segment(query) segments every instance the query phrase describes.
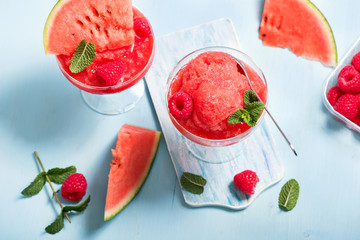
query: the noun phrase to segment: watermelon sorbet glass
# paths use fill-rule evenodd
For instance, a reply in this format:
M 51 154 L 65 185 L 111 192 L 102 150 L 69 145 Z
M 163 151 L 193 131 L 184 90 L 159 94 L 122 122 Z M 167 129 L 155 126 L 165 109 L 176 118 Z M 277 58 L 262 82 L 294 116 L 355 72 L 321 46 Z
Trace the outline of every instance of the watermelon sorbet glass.
M 185 142 L 193 154 L 198 158 L 212 162 L 213 161 L 199 156 L 205 151 L 224 151 L 220 155 L 224 162 L 234 158 L 228 150 L 235 148 L 237 144 L 251 134 L 260 124 L 264 116 L 264 109 L 255 126 L 251 127 L 244 122 L 236 124 L 230 124 L 226 122 L 230 115 L 237 110 L 244 107 L 244 90 L 251 89 L 244 71 L 245 70 L 256 92 L 264 103 L 267 104 L 267 82 L 260 68 L 245 54 L 235 49 L 224 47 L 208 47 L 192 52 L 179 61 L 170 74 L 167 83 L 166 101 L 169 115 L 172 122 L 176 128 L 185 138 Z M 179 93 L 185 93 L 191 98 L 192 104 L 192 109 L 190 114 L 185 119 L 174 116 L 169 109 L 169 101 L 173 95 Z M 240 66 L 234 58 L 240 61 L 245 69 Z M 180 109 L 187 106 L 178 106 Z
M 107 115 L 115 115 L 123 113 L 133 108 L 144 94 L 144 82 L 139 80 L 143 78 L 150 67 L 154 56 L 154 41 L 152 27 L 142 12 L 133 6 L 133 14 L 135 37 L 134 43 L 130 45 L 119 48 L 97 52 L 93 63 L 84 70 L 79 73 L 72 73 L 69 68 L 72 55 L 57 55 L 57 61 L 61 71 L 70 82 L 81 90 L 81 94 L 86 104 L 92 109 L 99 113 Z M 96 70 L 99 66 L 118 60 L 123 64 L 124 72 L 120 81 L 114 85 L 108 86 L 104 80 L 97 77 Z M 136 29 L 135 22 L 142 21 L 142 27 L 147 26 L 146 32 L 142 29 Z

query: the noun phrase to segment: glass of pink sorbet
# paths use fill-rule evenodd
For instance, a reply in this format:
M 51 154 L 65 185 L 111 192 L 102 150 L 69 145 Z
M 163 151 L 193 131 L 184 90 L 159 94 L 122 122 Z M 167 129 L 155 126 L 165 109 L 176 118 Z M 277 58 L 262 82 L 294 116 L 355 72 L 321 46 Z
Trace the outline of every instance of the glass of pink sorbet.
M 247 79 L 244 73 L 244 69 L 240 67 L 234 58 L 240 61 L 243 65 L 256 92 L 264 103 L 267 104 L 267 82 L 261 70 L 253 61 L 250 57 L 238 50 L 226 47 L 207 47 L 193 52 L 181 59 L 171 72 L 167 82 L 166 102 L 170 118 L 175 127 L 185 138 L 185 142 L 188 148 L 195 157 L 208 162 L 217 163 L 225 162 L 236 159 L 239 148 L 238 144 L 252 134 L 255 129 L 259 126 L 264 116 L 264 110 L 262 113 L 255 126 L 251 127 L 244 122 L 236 124 L 231 124 L 227 122 L 228 117 L 237 110 L 244 107 L 244 90 L 251 89 Z M 191 98 L 192 108 L 187 116 L 178 116 L 169 109 L 169 101 L 175 93 L 179 96 L 184 93 Z M 176 102 L 178 110 L 186 109 L 189 104 L 183 102 L 180 98 L 179 102 Z
M 150 24 L 142 12 L 133 6 L 133 13 L 135 36 L 134 44 L 116 49 L 108 50 L 97 52 L 93 63 L 80 73 L 72 73 L 69 69 L 72 56 L 62 55 L 57 55 L 57 62 L 62 72 L 69 81 L 81 90 L 81 94 L 84 101 L 90 108 L 99 113 L 106 115 L 117 115 L 128 111 L 133 108 L 143 95 L 145 87 L 142 79 L 150 68 L 154 55 L 154 43 L 153 32 Z M 97 68 L 102 65 L 114 61 L 120 61 L 124 67 L 123 79 L 114 85 L 107 85 L 105 81 L 96 75 Z M 143 29 L 135 29 L 135 21 L 142 21 L 143 26 L 147 26 L 148 32 L 144 34 Z

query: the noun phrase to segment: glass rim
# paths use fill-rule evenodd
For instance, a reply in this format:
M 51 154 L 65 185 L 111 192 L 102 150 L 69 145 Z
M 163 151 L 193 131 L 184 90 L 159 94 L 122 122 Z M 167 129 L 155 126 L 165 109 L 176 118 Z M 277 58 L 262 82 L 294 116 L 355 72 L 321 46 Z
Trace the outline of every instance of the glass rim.
M 240 133 L 240 134 L 230 138 L 215 139 L 211 139 L 199 136 L 189 131 L 180 124 L 171 114 L 169 110 L 168 103 L 168 95 L 170 87 L 172 81 L 176 75 L 176 73 L 180 71 L 187 63 L 182 66 L 183 62 L 193 55 L 197 53 L 201 54 L 202 53 L 210 51 L 227 53 L 226 50 L 236 52 L 243 55 L 250 60 L 253 65 L 260 71 L 261 76 L 259 76 L 263 81 L 267 89 L 266 93 L 266 97 L 265 108 L 268 104 L 268 87 L 266 79 L 262 71 L 259 67 L 248 55 L 241 51 L 237 49 L 229 47 L 223 46 L 210 46 L 195 50 L 186 55 L 180 59 L 171 71 L 168 77 L 166 85 L 166 91 L 165 100 L 168 113 L 171 120 L 175 122 L 174 126 L 183 136 L 190 140 L 202 145 L 200 142 L 204 142 L 213 143 L 208 146 L 215 146 L 220 143 L 226 142 L 230 142 L 229 146 L 230 145 L 238 142 L 240 142 L 236 140 L 242 140 L 244 139 L 261 124 L 266 112 L 264 109 L 255 126 L 250 128 L 244 132 Z M 189 135 L 197 141 L 195 141 L 187 137 Z M 178 127 L 180 127 L 185 134 L 181 133 Z M 176 71 L 176 70 L 180 65 L 182 67 Z M 245 71 L 246 73 L 246 69 L 242 69 Z M 239 60 L 236 56 L 232 56 L 237 58 Z

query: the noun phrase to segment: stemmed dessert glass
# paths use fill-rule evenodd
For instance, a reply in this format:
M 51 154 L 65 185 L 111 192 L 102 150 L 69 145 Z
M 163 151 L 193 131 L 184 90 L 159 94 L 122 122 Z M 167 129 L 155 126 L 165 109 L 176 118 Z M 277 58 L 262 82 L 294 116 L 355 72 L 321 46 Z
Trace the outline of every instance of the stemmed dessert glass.
M 190 152 L 196 157 L 201 160 L 212 163 L 221 163 L 230 161 L 236 159 L 242 146 L 238 145 L 255 131 L 261 123 L 265 115 L 265 111 L 263 111 L 255 126 L 250 128 L 236 136 L 224 139 L 211 139 L 198 136 L 183 127 L 172 115 L 169 110 L 169 107 L 167 106 L 169 116 L 174 126 L 181 134 L 184 138 L 185 143 Z M 227 47 L 220 47 L 207 47 L 192 52 L 181 59 L 173 69 L 170 74 L 167 81 L 167 89 L 165 97 L 167 103 L 168 103 L 170 87 L 178 71 L 189 63 L 193 59 L 199 55 L 208 51 L 223 52 L 228 54 L 240 61 L 243 65 L 252 69 L 258 75 L 265 85 L 266 90 L 267 88 L 267 83 L 264 75 L 261 70 L 249 56 L 238 50 Z M 267 93 L 265 99 L 260 99 L 267 104 Z
M 116 115 L 124 113 L 134 108 L 143 95 L 145 90 L 144 77 L 151 65 L 154 57 L 155 48 L 155 44 L 153 40 L 151 54 L 145 66 L 137 73 L 125 82 L 121 82 L 113 86 L 92 86 L 84 83 L 71 76 L 64 68 L 60 62 L 59 57 L 56 58 L 60 69 L 66 78 L 73 84 L 80 89 L 81 96 L 85 103 L 93 110 L 101 114 L 108 115 Z M 142 12 L 135 7 L 133 7 L 134 11 L 138 11 L 149 24 L 152 34 L 153 32 L 151 25 Z M 151 36 L 153 39 L 153 34 Z

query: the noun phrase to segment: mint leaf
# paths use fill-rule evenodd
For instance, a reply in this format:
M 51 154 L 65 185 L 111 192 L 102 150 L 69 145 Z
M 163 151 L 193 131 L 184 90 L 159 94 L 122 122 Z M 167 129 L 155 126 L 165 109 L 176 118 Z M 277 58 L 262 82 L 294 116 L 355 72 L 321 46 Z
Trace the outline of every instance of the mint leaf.
M 207 182 L 204 178 L 198 175 L 193 174 L 188 172 L 184 172 L 181 177 L 180 182 L 183 188 L 188 191 L 195 194 L 200 194 L 202 193 Z
M 32 196 L 38 194 L 42 189 L 46 181 L 45 173 L 44 172 L 40 172 L 42 173 L 39 173 L 33 181 L 34 182 L 31 182 L 29 186 L 24 189 L 21 193 L 25 196 Z
M 259 101 L 256 95 L 252 90 L 248 89 L 244 92 L 244 97 L 245 109 L 247 109 L 247 105 L 253 103 L 253 102 L 257 102 Z
M 72 211 L 80 212 L 84 211 L 87 207 L 90 201 L 90 194 L 89 196 L 86 200 L 81 203 L 80 203 L 77 205 L 71 206 L 67 206 L 63 207 L 63 212 L 67 212 Z
M 248 89 L 244 93 L 244 97 L 245 109 L 239 109 L 229 116 L 227 122 L 231 124 L 235 124 L 243 122 L 247 123 L 250 127 L 254 127 L 256 124 L 260 116 L 262 111 L 265 107 L 265 105 L 257 99 L 256 95 L 253 91 Z
M 254 127 L 256 125 L 257 121 L 259 118 L 263 109 L 264 109 L 265 105 L 261 102 L 251 102 L 253 103 L 249 103 L 247 107 L 247 111 L 249 111 L 250 117 L 250 121 L 246 122 L 249 126 Z
M 57 196 L 55 195 L 58 194 L 60 191 L 60 189 L 59 189 L 55 192 L 53 192 L 52 199 Z
M 92 63 L 96 55 L 96 46 L 92 43 L 85 40 L 82 40 L 76 48 L 76 49 L 72 57 L 69 68 L 72 73 L 78 73 L 82 71 Z
M 244 101 L 245 109 L 239 109 L 230 115 L 227 121 L 227 122 L 231 124 L 235 124 L 243 122 L 246 122 L 250 127 L 254 127 L 256 124 L 261 114 L 261 113 L 265 106 L 262 102 L 258 101 L 258 99 L 253 91 L 248 89 L 244 93 Z
M 47 233 L 54 234 L 58 232 L 64 227 L 64 222 L 63 220 L 64 216 L 62 211 L 55 220 L 55 221 L 46 227 L 45 230 Z
M 284 210 L 289 211 L 293 209 L 296 205 L 299 195 L 299 188 L 300 188 L 298 183 L 295 179 L 291 179 L 283 186 L 279 195 L 279 201 L 278 199 L 279 207 L 282 208 Z
M 47 174 L 50 180 L 51 181 L 58 184 L 62 184 L 71 174 L 76 173 L 76 167 L 74 166 L 69 166 L 71 167 L 63 168 L 55 168 L 48 170 Z
M 250 114 L 247 110 L 243 109 L 239 109 L 235 111 L 235 112 L 230 115 L 227 121 L 230 124 L 237 124 L 242 122 L 246 122 L 251 120 L 251 118 Z

